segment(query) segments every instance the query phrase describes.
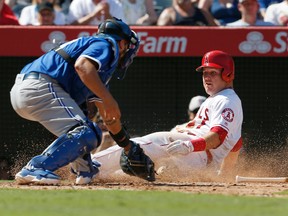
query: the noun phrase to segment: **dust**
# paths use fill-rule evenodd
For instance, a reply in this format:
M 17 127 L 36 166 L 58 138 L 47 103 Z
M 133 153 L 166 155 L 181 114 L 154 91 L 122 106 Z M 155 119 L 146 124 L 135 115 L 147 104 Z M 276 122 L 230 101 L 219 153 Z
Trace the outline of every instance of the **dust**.
M 168 166 L 156 175 L 156 182 L 148 182 L 133 176 L 129 176 L 121 172 L 113 173 L 103 176 L 99 175 L 91 184 L 83 186 L 78 186 L 74 184 L 75 179 L 75 175 L 70 172 L 70 166 L 68 165 L 55 171 L 63 180 L 60 185 L 54 186 L 17 185 L 15 181 L 8 183 L 0 182 L 0 188 L 13 187 L 13 188 L 52 189 L 87 189 L 91 190 L 106 189 L 135 190 L 146 190 L 175 191 L 200 194 L 201 193 L 243 196 L 256 196 L 279 197 L 288 196 L 279 194 L 279 192 L 288 191 L 288 183 L 235 183 L 235 175 L 223 178 L 218 176 L 215 172 L 208 170 L 197 172 L 187 172 L 187 170 L 179 170 L 172 166 Z M 282 152 L 268 153 L 270 154 L 258 153 L 242 154 L 239 159 L 237 167 L 237 175 L 256 177 L 284 177 L 288 176 L 288 162 L 287 158 L 288 152 L 286 147 Z M 31 158 L 27 155 L 21 154 L 17 161 L 10 171 L 12 178 Z

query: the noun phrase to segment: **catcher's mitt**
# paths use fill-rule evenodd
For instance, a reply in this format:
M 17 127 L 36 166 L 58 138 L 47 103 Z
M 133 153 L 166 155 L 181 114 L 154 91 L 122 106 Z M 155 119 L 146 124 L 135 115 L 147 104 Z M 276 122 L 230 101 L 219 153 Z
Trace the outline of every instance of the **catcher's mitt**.
M 127 156 L 125 153 L 123 148 L 123 150 L 120 157 L 120 164 L 121 168 L 126 174 L 135 176 L 139 177 L 148 181 L 155 181 L 155 177 L 154 162 L 146 155 L 141 147 L 137 144 L 131 141 L 131 147 Z

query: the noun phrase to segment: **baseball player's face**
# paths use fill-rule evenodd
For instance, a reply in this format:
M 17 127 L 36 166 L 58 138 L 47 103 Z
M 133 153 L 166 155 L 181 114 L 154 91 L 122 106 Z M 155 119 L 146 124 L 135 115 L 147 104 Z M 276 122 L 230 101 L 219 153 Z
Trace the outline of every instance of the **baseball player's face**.
M 221 71 L 223 70 L 217 68 L 207 67 L 203 69 L 202 79 L 203 81 L 203 85 L 205 90 L 208 95 L 213 95 L 226 88 L 227 87 L 227 83 L 222 79 Z
M 129 43 L 125 40 L 121 40 L 119 46 L 120 50 L 119 51 L 120 55 L 120 59 L 122 59 L 125 55 L 129 48 Z

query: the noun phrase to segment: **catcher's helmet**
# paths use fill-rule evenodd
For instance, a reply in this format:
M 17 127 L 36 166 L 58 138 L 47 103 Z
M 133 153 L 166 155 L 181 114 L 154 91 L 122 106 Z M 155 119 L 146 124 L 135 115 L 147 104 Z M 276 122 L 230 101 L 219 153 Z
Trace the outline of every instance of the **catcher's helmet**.
M 102 34 L 100 33 L 106 34 L 112 37 L 117 41 L 124 39 L 134 45 L 138 42 L 138 38 L 136 34 L 131 30 L 129 26 L 120 19 L 113 17 L 113 19 L 108 19 L 101 23 L 98 27 L 98 34 Z
M 202 65 L 197 68 L 196 71 L 201 72 L 202 72 L 204 67 L 212 67 L 222 69 L 222 79 L 226 82 L 231 82 L 234 78 L 234 61 L 232 57 L 228 54 L 222 51 L 218 50 L 213 50 L 215 51 L 211 51 L 205 54 L 202 59 Z
M 113 17 L 113 19 L 108 19 L 103 22 L 98 26 L 98 30 L 97 34 L 99 35 L 104 34 L 108 35 L 113 38 L 117 41 L 123 40 L 123 39 L 129 42 L 128 50 L 127 50 L 125 55 L 118 66 L 116 71 L 115 72 L 117 78 L 121 80 L 124 79 L 127 70 L 130 65 L 133 61 L 133 59 L 136 55 L 138 51 L 140 43 L 140 41 L 138 38 L 137 34 L 132 30 L 131 30 L 129 26 L 120 19 Z

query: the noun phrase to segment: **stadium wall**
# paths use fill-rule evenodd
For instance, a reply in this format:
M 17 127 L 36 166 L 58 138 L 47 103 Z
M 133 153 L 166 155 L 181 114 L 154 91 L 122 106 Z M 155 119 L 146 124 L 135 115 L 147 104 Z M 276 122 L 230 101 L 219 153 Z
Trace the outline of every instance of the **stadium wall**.
M 236 77 L 234 88 L 242 100 L 244 115 L 243 131 L 244 145 L 247 150 L 256 148 L 265 151 L 274 151 L 285 147 L 287 142 L 288 106 L 287 98 L 288 92 L 287 84 L 288 72 L 287 29 L 277 28 L 249 28 L 244 29 L 202 28 L 181 28 L 135 27 L 136 32 L 141 35 L 142 39 L 139 55 L 129 69 L 126 78 L 121 81 L 115 79 L 111 80 L 111 91 L 119 103 L 122 113 L 122 119 L 128 130 L 132 136 L 138 136 L 157 131 L 168 130 L 177 124 L 185 122 L 187 117 L 187 107 L 191 97 L 199 94 L 205 95 L 202 85 L 201 75 L 196 73 L 195 69 L 201 62 L 201 57 L 206 51 L 214 49 L 222 49 L 234 56 L 236 68 Z M 0 33 L 3 38 L 0 43 L 1 85 L 1 116 L 1 129 L 0 158 L 6 158 L 12 163 L 20 158 L 27 157 L 40 153 L 55 137 L 50 134 L 37 123 L 28 121 L 21 118 L 15 113 L 10 104 L 9 92 L 14 82 L 15 77 L 22 67 L 51 48 L 53 36 L 61 40 L 69 40 L 82 35 L 93 35 L 95 29 L 82 27 L 78 29 L 67 27 L 48 28 L 34 27 L 18 27 L 4 28 L 0 27 Z M 45 38 L 49 38 L 50 43 L 47 45 Z

